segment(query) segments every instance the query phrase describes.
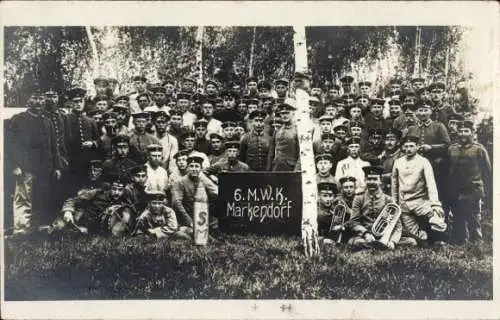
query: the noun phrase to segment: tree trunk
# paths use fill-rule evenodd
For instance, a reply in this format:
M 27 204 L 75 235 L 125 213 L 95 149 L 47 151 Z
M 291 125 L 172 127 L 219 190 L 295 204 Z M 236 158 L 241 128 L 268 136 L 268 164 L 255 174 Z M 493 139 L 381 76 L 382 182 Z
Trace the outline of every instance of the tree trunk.
M 317 191 L 316 176 L 312 141 L 313 125 L 309 108 L 309 95 L 306 88 L 296 88 L 295 97 L 297 110 L 296 119 L 300 152 L 300 162 L 302 174 L 302 195 L 303 199 L 302 220 L 302 235 L 304 238 L 304 225 L 310 225 L 317 233 Z M 307 53 L 305 27 L 294 27 L 295 68 L 295 72 L 303 72 L 307 71 Z
M 196 55 L 196 70 L 198 74 L 197 80 L 198 84 L 198 85 L 201 89 L 203 86 L 203 44 L 204 28 L 205 27 L 201 26 L 197 28 L 196 39 L 197 50 Z
M 249 64 L 249 76 L 252 77 L 253 75 L 253 64 L 255 52 L 256 33 L 256 27 L 253 27 L 253 34 L 252 38 L 250 55 Z
M 90 26 L 86 26 L 85 28 L 89 41 L 91 48 L 93 61 L 94 63 L 93 72 L 94 70 L 94 75 L 98 75 L 99 73 L 99 57 L 97 49 L 93 35 Z

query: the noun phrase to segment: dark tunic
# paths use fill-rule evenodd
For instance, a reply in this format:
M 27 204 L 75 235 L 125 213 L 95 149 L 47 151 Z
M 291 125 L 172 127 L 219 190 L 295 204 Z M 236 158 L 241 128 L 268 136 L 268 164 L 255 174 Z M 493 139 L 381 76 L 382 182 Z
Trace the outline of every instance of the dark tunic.
M 293 171 L 295 168 L 299 160 L 300 154 L 299 144 L 296 126 L 292 124 L 288 124 L 283 126 L 276 132 L 271 140 L 270 151 L 268 157 L 267 169 L 271 171 Z
M 7 191 L 9 195 L 13 192 L 13 187 L 15 183 L 12 176 L 12 170 L 19 167 L 25 173 L 30 173 L 34 175 L 32 190 L 33 195 L 32 204 L 32 211 L 37 214 L 34 215 L 35 224 L 47 224 L 53 221 L 56 213 L 51 211 L 54 199 L 54 171 L 61 169 L 61 159 L 57 145 L 57 140 L 51 120 L 44 115 L 28 110 L 28 111 L 15 115 L 10 121 L 6 122 L 7 139 L 5 141 L 5 163 L 6 188 L 11 189 Z
M 390 128 L 390 124 L 388 120 L 383 118 L 382 116 L 379 118 L 375 118 L 375 117 L 372 113 L 368 113 L 365 117 L 365 129 L 367 133 L 371 130 L 376 129 L 386 130 Z
M 210 145 L 209 141 L 205 138 L 201 138 L 203 139 L 198 139 L 196 140 L 194 149 L 200 152 L 202 152 L 206 154 L 208 154 L 210 149 Z
M 240 156 L 241 160 L 249 166 L 250 170 L 257 171 L 265 171 L 266 169 L 267 161 L 270 150 L 271 142 L 271 137 L 263 133 L 259 134 L 255 132 L 245 133 L 241 141 L 240 148 Z
M 111 159 L 107 160 L 103 163 L 103 176 L 106 177 L 111 174 L 115 174 L 117 173 L 121 175 L 130 179 L 130 169 L 138 165 L 135 161 L 129 158 L 120 159 L 116 158 Z

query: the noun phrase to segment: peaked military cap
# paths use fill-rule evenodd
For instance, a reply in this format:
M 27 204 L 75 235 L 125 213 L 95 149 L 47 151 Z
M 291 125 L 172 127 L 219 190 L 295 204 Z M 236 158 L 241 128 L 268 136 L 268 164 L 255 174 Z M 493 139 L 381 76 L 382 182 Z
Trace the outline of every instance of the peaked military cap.
M 132 113 L 132 117 L 135 119 L 147 119 L 149 116 L 150 115 L 146 112 L 137 112 L 133 114 Z
M 180 150 L 174 154 L 173 158 L 176 159 L 179 157 L 184 156 L 188 156 L 190 152 L 190 151 L 186 149 L 181 149 L 183 150 Z
M 385 132 L 385 137 L 392 135 L 393 135 L 399 140 L 402 136 L 402 131 L 401 131 L 398 129 L 394 128 L 391 128 L 386 131 Z
M 116 135 L 118 136 L 114 136 L 111 140 L 112 145 L 115 145 L 119 143 L 125 143 L 129 144 L 130 142 L 130 137 L 126 135 Z
M 240 147 L 240 142 L 238 141 L 228 141 L 224 143 L 224 145 L 226 149 L 233 148 L 239 149 Z
M 163 151 L 163 146 L 159 144 L 154 143 L 147 146 L 147 148 L 148 152 Z
M 275 85 L 282 84 L 286 86 L 290 85 L 289 84 L 289 81 L 286 79 L 283 78 L 279 79 L 275 81 Z
M 356 178 L 352 176 L 344 176 L 339 179 L 339 183 L 342 184 L 344 184 L 346 182 L 354 182 L 354 183 L 356 182 Z
M 176 99 L 179 100 L 183 99 L 186 100 L 191 100 L 191 94 L 183 92 L 176 94 Z
M 203 162 L 203 158 L 198 156 L 192 155 L 194 156 L 188 156 L 187 162 L 189 163 L 187 164 L 196 163 L 197 163 L 201 165 Z
M 84 98 L 87 92 L 84 88 L 78 87 L 72 87 L 67 93 L 68 98 L 71 99 L 78 98 Z M 41 92 L 40 93 L 41 95 Z
M 262 89 L 263 88 L 268 90 L 272 90 L 271 89 L 272 86 L 270 82 L 266 80 L 263 80 L 258 83 L 258 89 Z
M 209 136 L 210 141 L 211 139 L 215 139 L 224 140 L 224 137 L 221 135 L 217 133 L 210 133 Z
M 205 82 L 205 86 L 209 84 L 210 84 L 214 85 L 218 90 L 219 86 L 219 83 L 216 81 L 212 79 L 210 79 Z
M 375 98 L 371 99 L 371 103 L 372 107 L 373 105 L 377 105 L 384 106 L 385 102 L 385 100 L 381 98 Z
M 335 193 L 339 192 L 336 184 L 331 182 L 321 182 L 317 184 L 318 191 L 325 191 Z
M 262 118 L 262 119 L 266 118 L 267 115 L 266 112 L 255 110 L 257 111 L 252 111 L 249 115 L 249 119 Z
M 89 165 L 90 167 L 94 166 L 92 167 L 97 167 L 102 168 L 103 163 L 102 160 L 94 159 L 89 161 Z
M 336 132 L 340 130 L 343 130 L 347 132 L 348 128 L 347 126 L 343 124 L 340 124 L 338 125 L 333 128 L 334 132 Z
M 365 176 L 372 175 L 381 175 L 383 172 L 383 168 L 379 166 L 375 166 L 371 165 L 372 166 L 367 166 L 362 168 L 364 172 Z
M 389 105 L 401 105 L 401 101 L 398 99 L 392 99 L 389 101 Z
M 168 121 L 170 120 L 170 115 L 164 111 L 162 110 L 161 110 L 153 113 L 154 122 L 161 119 L 165 119 L 163 120 Z
M 199 119 L 201 120 L 197 120 L 193 122 L 193 125 L 195 128 L 200 127 L 207 128 L 208 124 L 208 121 L 204 119 Z
M 360 81 L 358 84 L 359 87 L 364 86 L 366 86 L 371 87 L 372 83 L 369 81 Z
M 355 80 L 354 79 L 351 75 L 345 75 L 341 77 L 340 80 L 343 83 L 351 83 Z
M 321 154 L 320 154 L 315 157 L 315 161 L 317 162 L 321 160 L 327 160 L 333 162 L 333 158 L 331 154 L 325 153 Z
M 106 78 L 102 77 L 98 77 L 93 80 L 94 85 L 98 86 L 96 85 L 107 86 L 105 87 L 109 86 L 109 80 Z
M 435 82 L 431 84 L 430 84 L 428 88 L 429 91 L 431 91 L 435 89 L 444 90 L 446 89 L 446 85 L 442 82 Z
M 407 135 L 405 138 L 404 136 L 403 143 L 410 142 L 416 143 L 418 145 L 420 142 L 420 138 L 417 136 L 411 135 Z
M 146 172 L 147 174 L 147 166 L 145 164 L 141 164 L 133 167 L 129 169 L 130 174 L 133 175 L 134 175 L 140 172 Z
M 221 126 L 223 128 L 231 127 L 235 127 L 235 125 L 236 125 L 234 121 L 226 121 L 222 123 Z
M 166 91 L 166 88 L 162 86 L 155 86 L 151 88 L 150 91 L 154 93 L 164 93 L 165 95 Z
M 336 136 L 332 133 L 326 132 L 328 133 L 323 133 L 321 136 L 321 140 L 335 140 Z
M 196 137 L 194 132 L 192 131 L 188 131 L 184 133 L 183 133 L 181 137 L 183 139 L 191 138 L 195 138 Z
M 109 112 L 109 111 L 104 113 L 102 119 L 103 117 L 103 121 L 110 119 L 115 119 L 116 121 L 117 117 L 117 114 L 113 112 Z
M 332 122 L 334 118 L 331 116 L 325 114 L 321 116 L 320 116 L 318 120 L 320 123 L 324 121 L 327 121 Z
M 461 121 L 461 125 L 460 128 L 468 128 L 472 130 L 474 130 L 474 122 L 471 120 L 466 120 L 468 119 Z
M 354 144 L 356 144 L 360 145 L 361 143 L 361 139 L 359 137 L 353 136 L 355 137 L 352 137 L 346 141 L 346 145 L 348 146 Z
M 146 197 L 148 200 L 149 201 L 164 201 L 166 198 L 166 196 L 164 192 L 160 191 L 150 191 L 146 193 Z

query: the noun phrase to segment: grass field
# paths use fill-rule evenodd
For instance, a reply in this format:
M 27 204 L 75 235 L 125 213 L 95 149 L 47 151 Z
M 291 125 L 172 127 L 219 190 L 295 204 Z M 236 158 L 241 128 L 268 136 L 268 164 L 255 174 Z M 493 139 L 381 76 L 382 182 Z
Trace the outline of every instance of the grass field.
M 307 262 L 298 247 L 299 238 L 288 238 L 228 235 L 219 243 L 205 247 L 196 247 L 184 242 L 155 241 L 145 238 L 118 239 L 65 236 L 40 239 L 25 237 L 5 239 L 5 282 L 5 300 L 102 299 L 203 299 L 217 298 L 252 299 L 492 299 L 493 286 L 492 279 L 491 223 L 486 223 L 484 232 L 488 235 L 486 250 L 482 251 L 473 246 L 434 248 L 408 248 L 391 252 L 369 251 L 354 252 L 342 247 L 324 247 L 321 256 Z

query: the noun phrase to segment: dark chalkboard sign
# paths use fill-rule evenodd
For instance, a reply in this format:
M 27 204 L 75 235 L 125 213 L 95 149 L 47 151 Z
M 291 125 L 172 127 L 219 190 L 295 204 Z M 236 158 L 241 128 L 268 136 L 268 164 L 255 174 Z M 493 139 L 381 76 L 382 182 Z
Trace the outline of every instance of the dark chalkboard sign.
M 219 219 L 219 227 L 223 233 L 253 233 L 265 235 L 300 235 L 301 227 L 302 209 L 301 172 L 253 172 L 237 173 L 229 172 L 220 174 L 218 178 L 219 186 L 219 192 L 217 208 L 217 215 Z

